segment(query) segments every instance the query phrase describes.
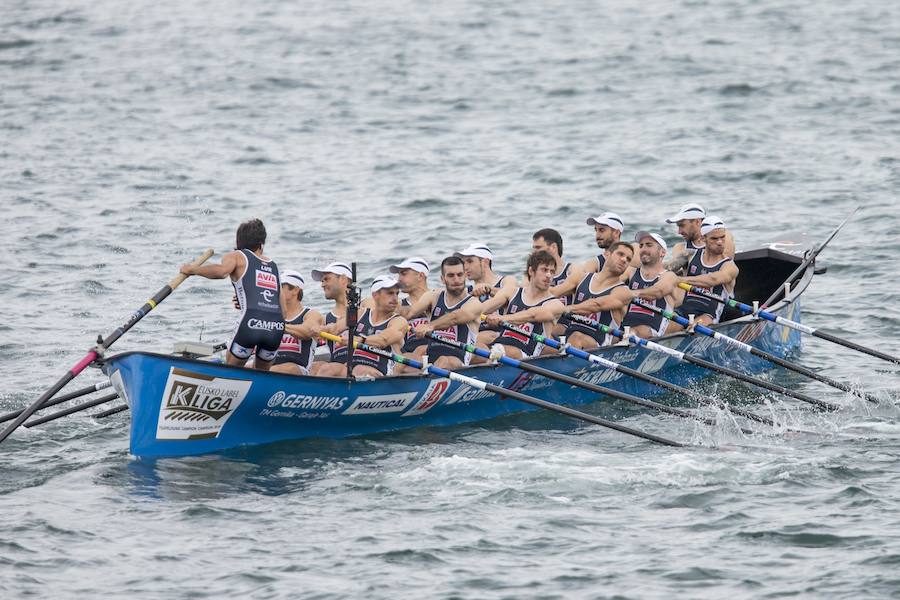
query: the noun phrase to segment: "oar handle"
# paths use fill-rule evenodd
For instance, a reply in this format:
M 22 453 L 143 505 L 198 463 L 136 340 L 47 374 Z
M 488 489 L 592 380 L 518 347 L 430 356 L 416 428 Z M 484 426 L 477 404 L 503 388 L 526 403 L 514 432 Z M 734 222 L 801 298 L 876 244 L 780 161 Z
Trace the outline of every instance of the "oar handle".
M 214 255 L 214 250 L 210 248 L 191 262 L 191 266 L 200 266 Z M 172 290 L 176 289 L 181 284 L 190 276 L 183 273 L 180 273 L 168 283 L 168 287 Z

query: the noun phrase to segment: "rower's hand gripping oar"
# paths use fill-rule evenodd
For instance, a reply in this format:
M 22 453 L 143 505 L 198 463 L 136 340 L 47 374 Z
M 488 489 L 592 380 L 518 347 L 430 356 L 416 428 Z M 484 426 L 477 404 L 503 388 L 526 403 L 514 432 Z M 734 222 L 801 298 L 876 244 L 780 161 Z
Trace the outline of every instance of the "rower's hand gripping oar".
M 900 358 L 882 352 L 816 329 L 791 320 L 786 318 L 732 299 L 725 299 L 710 293 L 705 289 L 682 282 L 678 284 L 681 289 L 718 302 L 735 309 L 745 314 L 752 314 L 760 318 L 809 335 L 826 340 L 880 359 L 900 365 Z
M 650 303 L 634 300 L 633 303 L 661 315 L 668 320 L 672 320 L 687 329 L 693 325 L 693 331 L 700 333 L 723 343 L 730 347 L 753 355 L 783 367 L 787 369 L 807 376 L 847 392 L 855 393 L 850 386 L 837 382 L 803 367 L 756 348 L 746 343 L 720 333 L 699 323 L 691 323 L 688 319 Z M 814 404 L 824 409 L 835 411 L 841 408 L 836 405 L 812 398 Z
M 105 338 L 98 339 L 98 344 L 79 361 L 59 380 L 37 400 L 23 411 L 19 415 L 0 435 L 1 443 L 49 399 L 79 374 L 132 327 L 167 297 L 182 283 L 186 280 L 187 275 L 180 273 L 162 288 L 140 308 L 131 315 L 124 323 Z M 191 263 L 195 266 L 200 266 L 213 255 L 213 250 L 209 249 Z
M 715 420 L 699 416 L 680 409 L 661 404 L 619 391 L 607 388 L 525 362 L 502 355 L 496 356 L 487 350 L 455 340 L 446 339 L 433 333 L 426 333 L 427 337 L 439 343 L 447 345 L 484 358 L 495 359 L 500 363 L 507 365 L 548 378 L 597 393 L 680 417 L 695 420 L 711 426 L 716 424 Z M 499 326 L 525 335 L 529 335 L 524 331 L 513 327 L 505 322 L 501 322 Z M 741 430 L 745 433 L 753 433 L 748 430 Z M 618 363 L 609 363 L 614 366 Z
M 576 410 L 488 383 L 431 365 L 427 365 L 427 371 L 431 374 L 464 384 L 464 385 L 513 399 L 585 421 L 668 446 L 684 448 L 685 444 L 657 436 L 653 434 L 641 431 Z M 421 370 L 424 366 L 421 362 L 354 340 L 354 347 L 385 357 L 399 364 L 403 364 L 415 369 Z M 320 337 L 332 341 L 341 341 L 340 337 L 324 332 L 319 332 Z

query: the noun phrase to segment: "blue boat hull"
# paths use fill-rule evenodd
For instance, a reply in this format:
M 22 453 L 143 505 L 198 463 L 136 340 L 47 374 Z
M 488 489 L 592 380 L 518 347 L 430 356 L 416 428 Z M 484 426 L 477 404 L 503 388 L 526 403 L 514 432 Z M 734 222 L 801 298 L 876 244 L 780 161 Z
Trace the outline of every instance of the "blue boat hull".
M 344 379 L 284 375 L 231 367 L 220 364 L 143 352 L 128 352 L 109 358 L 103 368 L 131 409 L 130 452 L 136 456 L 153 457 L 195 455 L 243 446 L 314 437 L 342 438 L 417 427 L 453 425 L 479 421 L 534 408 L 434 376 L 407 376 L 351 381 Z M 609 399 L 590 392 L 506 366 L 482 365 L 464 370 L 472 377 L 570 407 Z M 614 346 L 598 350 L 603 357 L 678 384 L 686 384 L 711 374 L 707 371 L 641 348 Z M 645 397 L 663 394 L 664 390 L 569 356 L 546 356 L 534 360 L 540 366 L 607 387 Z M 747 373 L 760 372 L 772 366 L 764 360 L 734 351 L 705 336 L 675 335 L 658 340 L 665 345 Z M 717 326 L 718 330 L 780 357 L 800 348 L 799 332 L 766 322 L 741 320 Z M 799 291 L 790 303 L 779 303 L 773 310 L 790 319 L 800 321 Z

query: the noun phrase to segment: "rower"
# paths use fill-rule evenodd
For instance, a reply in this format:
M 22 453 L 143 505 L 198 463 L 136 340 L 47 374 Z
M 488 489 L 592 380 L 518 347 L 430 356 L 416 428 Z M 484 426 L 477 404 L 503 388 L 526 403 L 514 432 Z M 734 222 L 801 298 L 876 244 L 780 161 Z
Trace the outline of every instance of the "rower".
M 582 315 L 612 328 L 618 328 L 633 297 L 627 286 L 622 279 L 634 257 L 634 248 L 630 243 L 616 240 L 607 250 L 603 267 L 599 272 L 586 274 L 576 287 L 574 304 L 566 309 L 571 312 Z M 570 322 L 565 333 L 568 343 L 577 348 L 584 349 L 608 345 L 612 342 L 612 338 L 594 328 Z
M 467 344 L 475 344 L 480 322 L 481 303 L 467 292 L 466 275 L 463 260 L 459 257 L 454 255 L 445 258 L 441 263 L 441 279 L 444 286 L 444 290 L 432 290 L 423 295 L 409 310 L 408 315 L 412 318 L 421 314 L 430 314 L 430 321 L 416 326 L 414 331 L 417 337 L 424 339 L 425 335 L 432 332 L 437 336 Z M 468 364 L 472 354 L 430 339 L 425 354 L 435 366 L 450 370 L 457 369 Z
M 491 313 L 484 320 L 491 326 L 500 327 L 501 321 L 505 321 L 528 333 L 550 336 L 557 319 L 564 311 L 564 304 L 549 291 L 553 278 L 556 274 L 557 258 L 545 250 L 537 250 L 529 256 L 526 265 L 524 286 L 514 289 L 505 288 L 483 304 L 481 309 L 486 313 Z M 505 355 L 517 359 L 539 356 L 545 346 L 531 337 L 518 332 L 504 329 L 494 343 L 494 347 L 501 345 Z M 501 315 L 492 311 L 501 306 L 505 306 L 505 314 Z
M 705 244 L 704 248 L 696 252 L 687 265 L 687 276 L 679 278 L 677 283 L 684 283 L 703 288 L 709 293 L 726 300 L 732 297 L 739 270 L 732 257 L 726 255 L 727 230 L 723 221 L 715 216 L 708 216 L 702 221 L 701 230 Z M 708 325 L 719 322 L 725 305 L 715 300 L 676 288 L 676 292 L 684 298 L 676 312 L 686 318 L 694 317 L 694 322 Z M 682 327 L 673 322 L 669 325 L 673 331 L 680 331 Z
M 390 272 L 397 274 L 400 290 L 408 295 L 400 300 L 399 314 L 407 318 L 410 328 L 407 333 L 401 352 L 405 357 L 420 360 L 428 345 L 429 340 L 416 337 L 412 329 L 417 326 L 428 322 L 428 315 L 409 316 L 409 308 L 420 300 L 429 290 L 427 283 L 429 268 L 429 263 L 420 257 L 410 257 L 399 263 L 390 267 Z M 394 372 L 400 373 L 408 368 L 398 364 Z
M 564 282 L 569 275 L 573 265 L 563 260 L 563 241 L 561 235 L 557 230 L 550 228 L 546 228 L 538 231 L 533 234 L 532 252 L 545 251 L 555 258 L 556 268 L 555 274 L 551 282 L 551 287 Z M 560 297 L 560 301 L 565 304 L 572 299 L 571 295 Z
M 351 267 L 345 262 L 334 262 L 321 269 L 314 269 L 311 274 L 314 281 L 320 282 L 325 299 L 334 301 L 334 307 L 325 316 L 325 325 L 334 325 L 340 318 L 345 318 L 347 310 L 347 290 L 352 277 Z M 343 365 L 344 372 L 340 374 L 340 368 L 328 368 L 329 372 L 336 373 L 335 377 L 346 374 L 347 346 L 338 342 L 328 341 L 327 345 L 330 357 L 328 362 L 316 361 L 310 369 L 310 375 L 321 375 L 320 371 L 327 365 Z
M 263 249 L 266 239 L 266 230 L 259 218 L 240 223 L 236 233 L 236 250 L 225 254 L 220 264 L 197 266 L 189 264 L 183 265 L 180 270 L 184 275 L 197 275 L 210 279 L 223 279 L 230 276 L 241 311 L 240 320 L 230 343 L 225 363 L 234 366 L 243 366 L 252 354 L 256 352 L 255 369 L 265 371 L 269 369 L 279 347 L 284 329 L 283 306 L 279 291 L 279 280 L 278 269 L 275 263 L 263 255 Z
M 517 284 L 513 276 L 502 276 L 495 273 L 492 268 L 493 255 L 489 247 L 482 243 L 473 243 L 468 248 L 454 254 L 463 260 L 466 277 L 473 283 L 469 288 L 469 292 L 483 302 L 504 288 L 515 289 Z M 478 343 L 486 348 L 501 332 L 483 323 L 479 326 Z
M 297 375 L 308 375 L 314 359 L 314 349 L 318 340 L 317 332 L 321 329 L 324 319 L 320 312 L 302 305 L 304 280 L 301 274 L 294 270 L 286 270 L 281 273 L 281 293 L 284 298 L 285 315 L 285 331 L 274 362 L 271 371 Z
M 616 213 L 606 212 L 596 217 L 587 218 L 586 223 L 594 227 L 596 245 L 602 250 L 598 255 L 578 265 L 574 265 L 570 270 L 568 277 L 560 283 L 556 284 L 551 288 L 551 292 L 560 298 L 572 295 L 579 284 L 587 274 L 598 272 L 602 269 L 606 260 L 606 250 L 614 243 L 619 242 L 624 228 L 624 221 Z
M 705 244 L 701 229 L 702 220 L 706 217 L 706 211 L 700 204 L 690 203 L 682 206 L 677 214 L 667 219 L 667 223 L 676 224 L 678 233 L 684 240 L 674 246 L 667 262 L 667 268 L 680 275 L 684 273 L 684 268 L 698 250 L 703 248 Z M 733 258 L 735 253 L 734 238 L 728 233 L 726 239 L 726 249 L 725 254 Z
M 662 309 L 669 311 L 675 306 L 675 289 L 677 278 L 674 273 L 665 269 L 663 261 L 667 251 L 667 245 L 664 239 L 658 234 L 646 231 L 639 231 L 634 238 L 639 245 L 640 268 L 632 268 L 627 284 L 633 295 L 653 304 Z M 662 316 L 637 304 L 631 303 L 621 324 L 625 327 L 631 327 L 631 332 L 640 337 L 645 338 L 657 337 L 665 335 L 669 321 Z
M 394 354 L 398 354 L 408 328 L 407 320 L 398 314 L 400 285 L 396 279 L 388 275 L 380 275 L 375 278 L 370 289 L 371 301 L 358 318 L 355 334 L 368 345 L 378 348 L 385 349 Z M 357 377 L 380 377 L 393 374 L 394 362 L 387 357 L 358 348 L 353 351 L 353 365 L 352 376 Z M 330 363 L 318 371 L 320 376 L 340 376 L 346 373 L 346 365 Z M 346 317 L 342 317 L 328 330 L 335 334 L 347 331 Z

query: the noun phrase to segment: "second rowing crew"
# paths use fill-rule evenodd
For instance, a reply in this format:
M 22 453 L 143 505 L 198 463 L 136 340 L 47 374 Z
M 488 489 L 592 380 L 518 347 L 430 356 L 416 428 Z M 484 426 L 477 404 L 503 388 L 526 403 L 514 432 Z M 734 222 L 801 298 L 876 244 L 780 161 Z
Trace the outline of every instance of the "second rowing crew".
M 557 230 L 546 228 L 533 233 L 531 250 L 520 279 L 493 271 L 493 254 L 487 244 L 475 243 L 444 258 L 440 264 L 441 287 L 432 289 L 428 286 L 429 262 L 412 256 L 375 278 L 358 318 L 354 335 L 363 337 L 368 346 L 385 349 L 420 361 L 425 355 L 436 366 L 451 370 L 485 359 L 433 339 L 439 337 L 497 351 L 516 359 L 536 356 L 551 351 L 536 339 L 565 337 L 571 346 L 587 350 L 612 343 L 608 335 L 566 318 L 565 313 L 580 314 L 611 328 L 630 327 L 634 334 L 647 339 L 682 330 L 681 326 L 640 304 L 647 303 L 709 325 L 720 320 L 724 304 L 711 297 L 731 299 L 739 270 L 734 262 L 734 241 L 721 218 L 707 215 L 701 205 L 687 204 L 666 222 L 675 223 L 683 240 L 670 251 L 660 234 L 638 230 L 631 241 L 622 241 L 625 223 L 616 213 L 606 212 L 585 222 L 593 227 L 599 254 L 580 264 L 563 260 L 563 241 Z M 244 367 L 252 355 L 254 368 L 298 375 L 344 376 L 349 353 L 347 345 L 347 291 L 353 274 L 347 263 L 335 262 L 310 273 L 333 305 L 325 315 L 303 304 L 305 279 L 298 270 L 279 270 L 275 262 L 263 254 L 267 231 L 260 220 L 254 219 L 238 225 L 235 250 L 224 255 L 220 264 L 181 266 L 181 273 L 215 279 L 230 278 L 241 317 L 227 349 L 226 364 Z M 381 355 L 356 348 L 352 354 L 353 375 L 377 377 L 411 371 Z M 313 361 L 321 332 L 343 336 L 343 342 L 328 341 L 329 361 Z M 707 291 L 702 295 L 679 288 L 681 282 Z

